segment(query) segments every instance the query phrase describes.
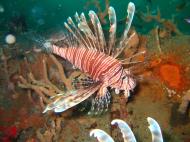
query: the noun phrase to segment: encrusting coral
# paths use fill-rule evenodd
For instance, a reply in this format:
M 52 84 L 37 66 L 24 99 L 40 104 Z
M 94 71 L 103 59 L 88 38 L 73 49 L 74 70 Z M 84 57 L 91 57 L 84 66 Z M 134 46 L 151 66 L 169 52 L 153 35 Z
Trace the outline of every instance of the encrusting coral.
M 39 67 L 42 68 L 43 71 L 41 80 L 37 80 L 32 72 L 31 66 L 29 64 L 27 60 L 25 60 L 25 67 L 26 65 L 28 69 L 29 67 L 29 72 L 27 73 L 27 77 L 25 77 L 22 75 L 19 76 L 20 83 L 19 81 L 18 86 L 25 89 L 33 90 L 40 98 L 40 103 L 43 109 L 45 107 L 43 106 L 51 101 L 51 99 L 48 99 L 56 95 L 57 94 L 63 94 L 65 90 L 72 90 L 73 88 L 72 83 L 73 79 L 81 74 L 81 72 L 79 71 L 75 71 L 71 73 L 69 77 L 68 78 L 64 72 L 64 69 L 61 63 L 57 60 L 55 56 L 51 55 L 44 57 L 43 55 L 42 60 L 42 66 Z M 47 61 L 48 59 L 52 59 L 51 60 L 57 68 L 61 81 L 64 85 L 64 88 L 59 88 L 51 82 L 49 78 L 48 73 Z M 31 93 L 29 90 L 28 95 L 29 93 L 29 98 L 31 98 Z
M 39 129 L 36 131 L 36 135 L 37 137 L 40 141 L 41 142 L 47 142 L 58 141 L 59 139 L 62 128 L 61 129 L 62 118 L 60 117 L 55 117 L 53 120 L 52 118 L 49 124 L 45 124 L 47 125 L 44 131 L 45 132 L 41 132 L 41 129 Z

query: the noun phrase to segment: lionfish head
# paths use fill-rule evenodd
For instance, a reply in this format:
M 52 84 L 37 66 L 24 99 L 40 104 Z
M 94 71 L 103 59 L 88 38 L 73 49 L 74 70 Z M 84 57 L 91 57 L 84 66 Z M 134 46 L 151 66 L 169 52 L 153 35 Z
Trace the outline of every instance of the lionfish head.
M 121 87 L 125 89 L 123 90 L 133 90 L 136 86 L 136 80 L 131 76 L 126 76 L 123 80 L 123 87 Z
M 126 75 L 124 76 L 123 77 L 123 82 L 121 87 L 123 91 L 124 89 L 124 94 L 127 99 L 130 95 L 130 91 L 134 91 L 133 90 L 136 86 L 136 81 L 134 77 L 128 72 L 130 71 L 126 71 Z

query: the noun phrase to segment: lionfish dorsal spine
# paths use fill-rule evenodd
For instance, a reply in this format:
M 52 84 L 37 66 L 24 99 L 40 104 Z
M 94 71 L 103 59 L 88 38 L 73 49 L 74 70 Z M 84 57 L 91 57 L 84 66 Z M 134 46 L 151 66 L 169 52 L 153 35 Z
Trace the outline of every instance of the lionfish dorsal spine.
M 95 50 L 109 55 L 115 58 L 117 58 L 126 46 L 128 42 L 134 34 L 133 34 L 128 37 L 128 33 L 132 22 L 135 10 L 135 5 L 131 1 L 128 5 L 127 14 L 128 12 L 125 29 L 122 37 L 120 41 L 117 46 L 118 48 L 117 50 L 114 48 L 116 43 L 116 37 L 117 21 L 115 11 L 113 7 L 109 7 L 108 12 L 110 24 L 109 35 L 109 39 L 108 44 L 106 43 L 104 33 L 99 19 L 97 15 L 93 10 L 89 11 L 89 14 L 90 20 L 92 24 L 92 29 L 89 25 L 83 12 L 82 14 L 81 12 L 80 17 L 78 13 L 75 14 L 76 26 L 72 19 L 70 16 L 67 20 L 68 24 L 64 23 L 65 26 L 69 32 L 73 35 L 80 45 L 90 50 Z
M 69 32 L 74 36 L 79 43 L 79 44 L 83 44 L 81 41 L 74 32 L 69 25 L 65 22 L 64 21 L 64 25 Z
M 126 25 L 123 36 L 119 44 L 119 46 L 121 49 L 124 45 L 122 44 L 128 39 L 128 35 L 129 29 L 130 29 L 134 14 L 135 10 L 135 6 L 131 1 L 128 5 L 128 7 L 127 11 L 128 15 L 126 21 Z
M 81 45 L 88 49 L 96 49 L 96 46 L 94 42 L 95 37 L 94 37 L 93 33 L 89 27 L 83 12 L 80 16 L 79 16 L 77 12 L 76 11 L 75 18 L 77 24 L 76 26 L 72 19 L 70 16 L 67 20 L 68 24 L 66 23 L 65 22 L 65 27 L 67 28 L 69 32 L 71 32 L 76 39 L 79 43 Z
M 115 11 L 113 7 L 109 7 L 108 12 L 109 16 L 110 26 L 109 33 L 110 33 L 109 37 L 108 50 L 108 54 L 111 55 L 113 51 L 114 48 L 113 48 L 115 44 L 115 40 L 117 25 L 117 21 Z
M 87 46 L 88 47 L 86 42 L 85 41 L 85 40 L 76 26 L 73 21 L 71 17 L 70 17 L 67 19 L 68 23 L 67 25 L 66 21 L 64 24 L 68 31 L 72 33 L 72 34 L 76 39 L 79 43 L 81 45 L 85 46 L 86 47 Z M 73 31 L 69 25 L 73 26 L 71 27 L 76 31 Z
M 99 51 L 101 51 L 101 49 L 98 36 L 98 32 L 96 26 L 96 24 L 94 18 L 94 13 L 93 15 L 94 12 L 93 11 L 89 11 L 89 13 L 88 14 L 92 23 L 95 37 L 96 45 L 96 49 Z
M 119 49 L 115 55 L 114 54 L 114 58 L 117 58 L 124 49 L 130 40 L 135 34 L 134 32 L 130 37 L 128 37 L 128 33 L 131 26 L 132 21 L 134 16 L 135 11 L 135 7 L 134 3 L 130 2 L 129 2 L 127 11 L 128 15 L 126 20 L 126 24 L 125 28 L 124 33 L 119 43 L 118 48 Z
M 104 49 L 106 46 L 105 38 L 104 35 L 101 24 L 98 17 L 94 11 L 89 11 L 89 15 L 91 15 L 92 19 L 91 17 L 91 22 L 92 20 L 94 30 L 97 32 L 96 37 L 97 35 L 99 45 L 100 47 L 101 52 L 105 53 L 105 49 Z
M 80 17 L 81 21 L 82 22 L 78 23 L 78 27 L 84 34 L 88 43 L 89 43 L 89 47 L 92 49 L 96 49 L 96 44 L 95 46 L 94 39 L 95 39 L 93 34 L 89 26 L 88 25 L 88 24 L 85 17 L 84 13 L 81 13 Z

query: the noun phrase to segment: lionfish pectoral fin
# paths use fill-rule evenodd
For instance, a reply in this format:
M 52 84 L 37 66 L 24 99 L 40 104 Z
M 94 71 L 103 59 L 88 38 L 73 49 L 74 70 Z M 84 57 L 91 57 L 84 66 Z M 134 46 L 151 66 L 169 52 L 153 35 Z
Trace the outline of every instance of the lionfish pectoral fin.
M 58 94 L 57 94 L 53 96 L 50 97 L 50 99 L 55 99 L 53 98 L 59 97 L 63 95 L 64 95 L 64 93 L 60 93 Z
M 75 78 L 72 82 L 73 87 L 76 89 L 82 89 L 87 88 L 92 85 L 96 83 L 91 77 L 87 76 L 83 77 L 85 76 L 80 77 L 82 76 L 79 76 Z
M 111 97 L 110 93 L 107 88 L 106 86 L 102 85 L 99 90 L 96 97 L 92 100 L 91 112 L 90 110 L 89 114 L 93 112 L 93 113 L 97 114 L 103 112 L 104 110 L 107 111 L 110 101 Z
M 53 110 L 55 112 L 62 112 L 68 110 L 70 108 L 75 106 L 85 100 L 93 94 L 99 89 L 100 85 L 101 84 L 96 84 L 92 85 L 92 86 L 85 89 L 80 89 L 76 91 L 68 93 L 69 94 L 63 95 L 62 95 L 59 97 L 54 101 L 47 105 L 44 111 L 42 112 L 44 113 L 50 110 Z

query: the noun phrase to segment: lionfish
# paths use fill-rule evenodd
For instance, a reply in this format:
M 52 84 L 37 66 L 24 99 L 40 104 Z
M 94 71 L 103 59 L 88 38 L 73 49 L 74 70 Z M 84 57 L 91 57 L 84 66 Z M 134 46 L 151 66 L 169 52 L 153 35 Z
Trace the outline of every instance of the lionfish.
M 121 53 L 127 45 L 127 44 L 133 36 L 135 34 L 128 35 L 129 30 L 131 25 L 135 10 L 135 6 L 133 2 L 129 2 L 127 11 L 128 13 L 125 30 L 123 35 L 117 45 L 116 42 L 116 33 L 117 23 L 115 11 L 113 7 L 109 7 L 108 12 L 110 24 L 109 35 L 109 40 L 110 41 L 106 42 L 100 21 L 98 17 L 94 11 L 89 11 L 89 15 L 91 23 L 91 27 L 87 21 L 83 12 L 79 17 L 78 13 L 75 14 L 76 25 L 70 16 L 64 24 L 69 34 L 65 36 L 61 47 L 47 40 L 43 44 L 43 48 L 51 53 L 58 55 L 72 63 L 72 64 L 83 72 L 89 75 L 90 78 L 86 79 L 86 83 L 88 84 L 88 87 L 78 89 L 78 90 L 69 92 L 65 94 L 58 94 L 55 100 L 49 104 L 47 106 L 43 112 L 44 113 L 52 109 L 55 112 L 62 112 L 80 103 L 88 98 L 94 94 L 97 94 L 92 101 L 91 111 L 96 111 L 98 112 L 107 109 L 111 99 L 110 93 L 108 88 L 115 89 L 116 94 L 120 93 L 120 91 L 124 91 L 125 98 L 128 98 L 130 94 L 130 91 L 134 89 L 136 85 L 136 81 L 132 75 L 129 69 L 124 69 L 122 62 L 117 58 Z M 128 57 L 131 59 L 132 57 Z

